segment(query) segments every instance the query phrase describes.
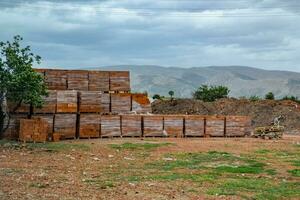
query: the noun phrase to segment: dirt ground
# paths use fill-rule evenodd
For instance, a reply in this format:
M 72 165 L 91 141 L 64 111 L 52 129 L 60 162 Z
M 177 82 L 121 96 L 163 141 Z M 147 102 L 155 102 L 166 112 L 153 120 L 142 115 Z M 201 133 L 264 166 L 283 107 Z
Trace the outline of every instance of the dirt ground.
M 184 138 L 180 139 L 162 138 L 149 138 L 145 139 L 133 138 L 103 139 L 65 141 L 56 143 L 36 144 L 22 144 L 14 142 L 0 141 L 0 199 L 109 199 L 221 199 L 300 199 L 300 136 L 286 136 L 281 140 L 265 140 L 250 138 Z
M 268 125 L 272 122 L 275 117 L 282 115 L 284 119 L 282 123 L 290 134 L 295 134 L 300 132 L 300 105 L 292 101 L 287 100 L 283 101 L 268 100 L 264 100 L 252 101 L 245 99 L 240 100 L 240 99 L 229 98 L 227 99 L 220 99 L 214 102 L 203 102 L 199 100 L 187 99 L 177 99 L 173 101 L 168 100 L 160 101 L 162 100 L 153 101 L 152 106 L 153 113 L 158 114 L 189 114 L 212 115 L 244 115 L 251 116 L 253 120 L 252 127 L 260 126 L 264 126 Z

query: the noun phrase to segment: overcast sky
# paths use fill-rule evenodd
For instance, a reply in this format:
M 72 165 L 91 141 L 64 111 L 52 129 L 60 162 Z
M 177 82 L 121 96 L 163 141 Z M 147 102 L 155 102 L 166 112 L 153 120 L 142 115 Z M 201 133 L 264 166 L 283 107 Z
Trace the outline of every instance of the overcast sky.
M 300 0 L 155 0 L 113 0 L 93 1 L 89 0 L 81 1 L 61 1 L 57 0 L 47 1 L 30 0 L 26 1 L 17 0 L 0 0 L 0 41 L 8 40 L 18 33 L 24 37 L 25 43 L 31 45 L 33 50 L 43 58 L 42 67 L 60 66 L 65 67 L 93 67 L 126 64 L 154 65 L 188 67 L 219 65 L 239 65 L 256 67 L 273 70 L 287 70 L 300 72 Z

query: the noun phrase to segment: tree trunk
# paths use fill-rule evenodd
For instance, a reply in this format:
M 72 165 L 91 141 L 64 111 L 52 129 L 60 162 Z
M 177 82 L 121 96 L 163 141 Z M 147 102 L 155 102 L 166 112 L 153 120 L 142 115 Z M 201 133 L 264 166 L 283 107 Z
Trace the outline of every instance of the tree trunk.
M 4 109 L 4 94 L 0 93 L 0 139 L 2 138 L 4 133 L 4 130 L 5 126 L 4 128 L 5 117 L 6 115 Z

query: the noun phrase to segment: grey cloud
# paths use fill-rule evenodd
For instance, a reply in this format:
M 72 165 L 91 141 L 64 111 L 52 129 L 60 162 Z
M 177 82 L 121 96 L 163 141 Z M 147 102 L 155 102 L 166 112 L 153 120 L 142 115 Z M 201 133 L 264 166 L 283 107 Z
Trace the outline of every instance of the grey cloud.
M 44 59 L 44 65 L 77 66 L 98 66 L 118 64 L 150 64 L 184 66 L 182 67 L 212 65 L 248 65 L 257 66 L 268 69 L 285 69 L 300 71 L 299 65 L 300 29 L 298 23 L 300 16 L 291 9 L 296 6 L 297 1 L 285 1 L 280 3 L 276 0 L 260 0 L 244 1 L 240 0 L 208 1 L 168 1 L 133 0 L 83 1 L 56 1 L 35 1 L 35 3 L 16 1 L 13 7 L 4 7 L 0 4 L 0 26 L 5 27 L 5 31 L 0 32 L 0 40 L 6 40 L 17 34 L 21 34 L 25 39 Z

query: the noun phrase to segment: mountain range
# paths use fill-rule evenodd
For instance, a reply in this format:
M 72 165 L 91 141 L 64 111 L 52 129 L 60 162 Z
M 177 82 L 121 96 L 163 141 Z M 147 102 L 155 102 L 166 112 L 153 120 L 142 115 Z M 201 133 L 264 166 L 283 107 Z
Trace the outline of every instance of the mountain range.
M 230 96 L 235 97 L 239 97 L 243 96 L 248 97 L 255 95 L 263 97 L 267 92 L 273 92 L 278 99 L 286 95 L 292 95 L 300 97 L 300 73 L 287 71 L 270 71 L 251 67 L 237 66 L 224 66 L 196 67 L 190 68 L 170 67 L 138 65 L 121 65 L 119 66 L 110 66 L 98 68 L 91 68 L 91 69 L 114 70 L 129 70 L 131 75 L 131 86 L 133 92 L 142 92 L 147 91 L 150 95 L 157 94 L 168 96 L 168 91 L 173 90 L 176 97 L 191 97 L 193 91 L 203 84 L 208 85 L 223 85 L 229 87 L 230 91 Z

